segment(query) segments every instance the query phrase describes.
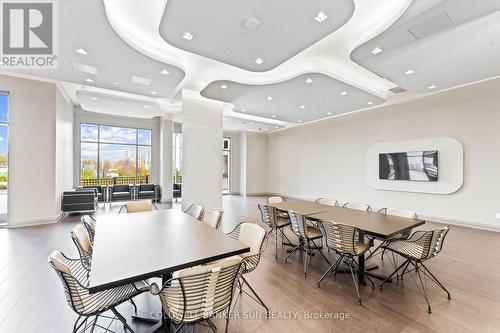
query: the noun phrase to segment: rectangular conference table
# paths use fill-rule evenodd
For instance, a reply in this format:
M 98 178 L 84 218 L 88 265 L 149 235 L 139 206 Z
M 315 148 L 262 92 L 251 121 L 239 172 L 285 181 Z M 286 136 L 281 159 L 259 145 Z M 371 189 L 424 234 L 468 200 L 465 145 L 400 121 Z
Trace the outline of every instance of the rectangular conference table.
M 97 218 L 89 286 L 89 292 L 93 293 L 114 287 L 155 277 L 161 276 L 164 284 L 171 276 L 172 272 L 240 254 L 251 251 L 249 247 L 205 225 L 188 215 L 178 210 L 171 209 L 148 212 L 98 216 Z M 154 330 L 168 324 L 165 319 L 152 328 Z
M 397 235 L 421 225 L 425 223 L 425 220 L 399 217 L 372 212 L 362 211 L 336 206 L 322 205 L 312 202 L 300 200 L 289 200 L 281 203 L 269 204 L 269 206 L 282 210 L 292 210 L 299 214 L 304 215 L 313 220 L 321 220 L 355 227 L 361 231 L 359 234 L 359 241 L 364 241 L 364 235 L 367 234 L 378 238 L 384 240 L 390 239 Z M 359 264 L 362 270 L 365 270 L 365 257 L 363 255 L 359 257 Z M 384 277 L 371 273 L 372 277 L 383 278 Z M 363 280 L 362 275 L 359 277 Z M 373 270 L 376 266 L 371 268 Z

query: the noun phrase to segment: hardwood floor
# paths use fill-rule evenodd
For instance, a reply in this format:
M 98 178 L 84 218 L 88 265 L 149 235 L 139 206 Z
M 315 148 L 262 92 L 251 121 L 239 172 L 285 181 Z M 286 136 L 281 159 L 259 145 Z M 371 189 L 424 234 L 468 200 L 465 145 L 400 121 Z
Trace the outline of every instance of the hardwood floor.
M 491 232 L 452 226 L 441 255 L 429 261 L 427 266 L 445 284 L 452 296 L 452 300 L 448 301 L 444 292 L 429 282 L 428 294 L 433 308 L 433 314 L 427 314 L 425 302 L 410 277 L 386 285 L 383 291 L 366 286 L 361 287 L 363 306 L 357 305 L 352 284 L 345 274 L 329 275 L 323 282 L 320 289 L 316 288 L 315 283 L 328 267 L 318 256 L 311 260 L 307 278 L 303 277 L 302 254 L 293 254 L 288 263 L 274 259 L 274 246 L 269 244 L 258 268 L 246 277 L 272 311 L 271 319 L 266 319 L 263 309 L 244 294 L 236 306 L 238 318 L 231 321 L 229 331 L 236 332 L 500 332 L 500 250 L 500 233 Z M 55 248 L 70 256 L 77 256 L 69 235 L 70 231 L 79 221 L 79 216 L 67 216 L 61 223 L 20 229 L 0 229 L 0 332 L 17 332 L 21 333 L 40 332 L 71 332 L 76 316 L 66 304 L 61 283 L 47 263 L 47 255 Z M 264 197 L 253 197 L 225 196 L 222 230 L 228 231 L 240 221 L 258 222 L 260 218 L 256 203 L 265 201 Z M 144 293 L 135 300 L 143 314 L 160 310 L 159 299 Z M 118 308 L 128 319 L 133 311 L 132 306 L 128 302 Z M 100 209 L 99 214 L 115 213 L 120 204 Z M 392 268 L 387 259 L 377 261 L 387 273 Z M 143 331 L 149 325 L 134 323 L 128 320 L 137 332 Z M 310 318 L 315 316 L 335 314 L 346 318 Z M 214 320 L 220 331 L 223 331 L 223 320 Z M 287 247 L 279 249 L 279 258 L 285 257 Z M 118 332 L 123 332 L 121 325 L 117 323 L 111 327 Z M 420 229 L 430 229 L 438 225 L 428 223 Z M 196 332 L 207 332 L 207 328 L 196 326 Z

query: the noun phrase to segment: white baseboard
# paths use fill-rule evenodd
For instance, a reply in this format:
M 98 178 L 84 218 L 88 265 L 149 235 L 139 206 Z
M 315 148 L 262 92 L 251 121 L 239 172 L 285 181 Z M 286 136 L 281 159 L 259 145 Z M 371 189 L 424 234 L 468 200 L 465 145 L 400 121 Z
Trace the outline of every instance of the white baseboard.
M 9 222 L 7 225 L 8 230 L 9 229 L 26 227 L 30 227 L 42 225 L 53 224 L 58 223 L 62 217 L 62 213 L 61 213 L 57 215 L 53 217 L 52 217 L 37 219 L 30 219 L 13 222 Z

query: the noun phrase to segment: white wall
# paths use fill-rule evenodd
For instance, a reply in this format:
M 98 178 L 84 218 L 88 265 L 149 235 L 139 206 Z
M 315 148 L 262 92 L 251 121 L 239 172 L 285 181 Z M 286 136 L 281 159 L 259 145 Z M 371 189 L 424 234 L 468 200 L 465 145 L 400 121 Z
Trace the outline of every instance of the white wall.
M 202 98 L 198 93 L 184 89 L 182 93 L 182 122 L 183 150 L 182 154 L 183 164 L 182 204 L 184 209 L 195 203 L 200 204 L 207 208 L 216 209 L 222 209 L 222 142 L 223 138 L 222 121 L 222 103 Z
M 74 128 L 74 182 L 74 186 L 79 185 L 80 177 L 80 127 L 81 123 L 97 124 L 104 125 L 117 126 L 135 128 L 148 129 L 152 130 L 151 181 L 153 183 L 159 183 L 159 168 L 160 126 L 160 122 L 159 118 L 144 119 L 138 118 L 122 117 L 84 111 L 79 107 L 75 107 Z
M 73 188 L 73 182 L 74 167 L 73 163 L 74 159 L 73 153 L 74 145 L 74 138 L 73 127 L 74 129 L 73 105 L 64 93 L 58 87 L 56 90 L 56 131 L 55 142 L 56 146 L 55 157 L 55 182 L 55 197 L 57 208 L 60 212 L 61 208 L 61 198 L 62 192 L 69 190 Z
M 258 133 L 248 132 L 246 135 L 246 194 L 251 195 L 264 194 L 268 192 L 268 180 L 267 170 L 268 150 L 267 135 Z
M 9 227 L 56 221 L 60 215 L 55 197 L 56 176 L 55 178 L 56 162 L 56 88 L 54 84 L 0 75 L 0 90 L 9 92 L 9 165 L 8 220 Z
M 500 221 L 494 217 L 500 210 L 500 116 L 499 108 L 500 102 L 500 79 L 497 79 L 437 94 L 402 104 L 383 107 L 364 112 L 356 113 L 270 134 L 267 158 L 268 162 L 269 192 L 305 198 L 331 197 L 344 201 L 357 201 L 366 202 L 376 207 L 392 206 L 410 209 L 424 217 L 500 230 Z M 464 184 L 460 190 L 450 195 L 424 194 L 376 190 L 370 187 L 366 182 L 365 161 L 367 148 L 376 143 L 444 136 L 456 138 L 464 146 Z

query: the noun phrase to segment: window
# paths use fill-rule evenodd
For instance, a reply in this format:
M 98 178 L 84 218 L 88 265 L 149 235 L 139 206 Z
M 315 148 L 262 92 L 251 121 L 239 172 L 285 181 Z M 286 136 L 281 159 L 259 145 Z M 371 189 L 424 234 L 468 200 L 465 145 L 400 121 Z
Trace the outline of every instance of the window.
M 8 122 L 9 114 L 9 95 L 4 92 L 0 92 L 0 225 L 7 223 L 8 191 L 8 150 L 9 128 Z
M 172 159 L 173 163 L 172 172 L 172 177 L 173 183 L 182 183 L 182 133 L 175 132 L 173 133 L 172 150 Z
M 81 124 L 81 164 L 80 183 L 83 185 L 103 185 L 118 184 L 141 183 L 148 183 L 149 181 L 151 166 L 151 130 L 117 127 L 104 125 L 86 124 Z

